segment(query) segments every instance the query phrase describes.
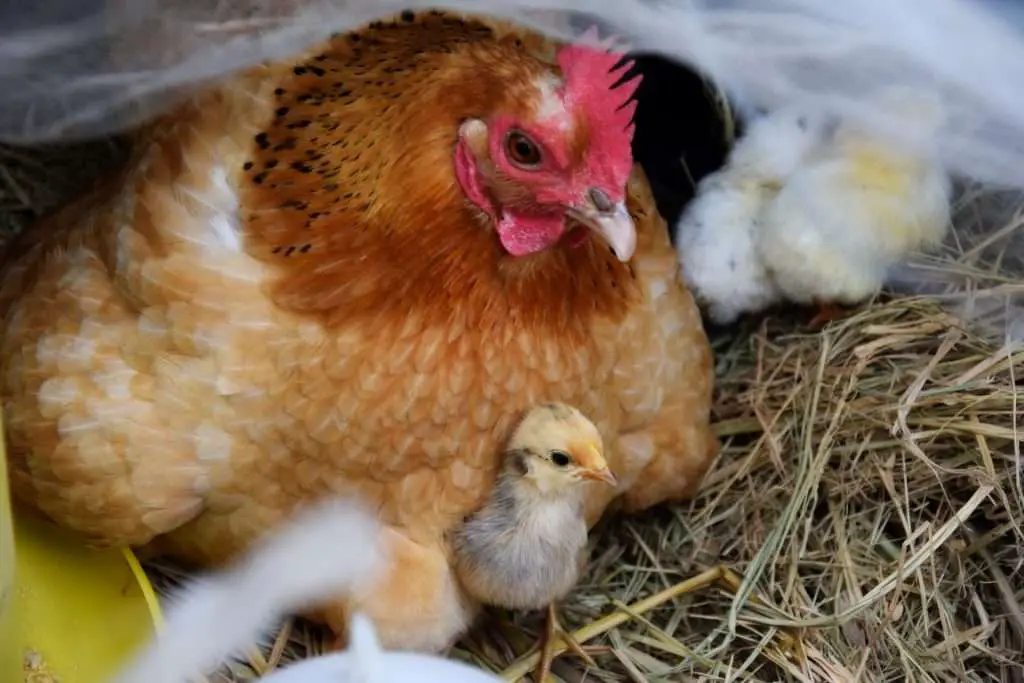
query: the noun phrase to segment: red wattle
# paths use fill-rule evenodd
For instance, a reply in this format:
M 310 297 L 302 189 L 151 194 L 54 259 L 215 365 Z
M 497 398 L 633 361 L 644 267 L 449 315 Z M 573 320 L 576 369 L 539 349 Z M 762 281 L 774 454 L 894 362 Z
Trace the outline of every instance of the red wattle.
M 528 214 L 503 212 L 497 224 L 499 238 L 504 248 L 513 256 L 521 256 L 541 251 L 557 243 L 565 233 L 566 222 L 563 214 Z

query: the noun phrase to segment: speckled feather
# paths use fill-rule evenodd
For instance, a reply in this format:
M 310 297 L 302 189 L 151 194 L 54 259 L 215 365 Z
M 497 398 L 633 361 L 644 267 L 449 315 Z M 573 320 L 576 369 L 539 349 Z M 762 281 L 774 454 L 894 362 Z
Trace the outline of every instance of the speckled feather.
M 627 510 L 691 496 L 718 448 L 709 426 L 712 367 L 709 346 L 645 178 L 637 167 L 628 187 L 628 208 L 637 223 L 638 247 L 631 264 L 623 264 L 592 238 L 577 249 L 559 246 L 525 259 L 508 258 L 456 188 L 451 157 L 457 118 L 500 100 L 514 110 L 531 76 L 556 72 L 546 40 L 499 25 L 432 12 L 371 24 L 286 63 L 263 65 L 198 96 L 139 134 L 134 158 L 124 173 L 41 223 L 9 255 L 0 286 L 2 381 L 14 494 L 22 502 L 99 543 L 147 544 L 203 565 L 219 564 L 239 553 L 302 502 L 329 493 L 354 492 L 378 508 L 395 562 L 376 591 L 314 614 L 342 631 L 346 606 L 359 605 L 373 617 L 385 645 L 424 650 L 444 647 L 467 626 L 476 607 L 462 597 L 449 568 L 443 533 L 486 499 L 497 471 L 501 443 L 520 410 L 539 401 L 559 400 L 579 406 L 598 425 Z M 593 524 L 616 492 L 592 490 L 585 503 Z

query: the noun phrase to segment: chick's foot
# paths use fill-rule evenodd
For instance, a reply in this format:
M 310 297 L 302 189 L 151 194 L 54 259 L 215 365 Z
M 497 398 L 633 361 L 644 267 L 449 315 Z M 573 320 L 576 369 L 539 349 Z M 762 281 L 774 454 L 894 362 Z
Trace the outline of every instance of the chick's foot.
M 583 660 L 590 668 L 596 668 L 596 663 L 592 658 L 567 630 L 563 628 L 558 618 L 554 605 L 548 605 L 545 634 L 542 639 L 540 653 L 540 659 L 534 677 L 535 683 L 545 683 L 550 673 L 552 663 L 555 656 L 554 650 L 559 639 L 563 641 L 568 649 Z

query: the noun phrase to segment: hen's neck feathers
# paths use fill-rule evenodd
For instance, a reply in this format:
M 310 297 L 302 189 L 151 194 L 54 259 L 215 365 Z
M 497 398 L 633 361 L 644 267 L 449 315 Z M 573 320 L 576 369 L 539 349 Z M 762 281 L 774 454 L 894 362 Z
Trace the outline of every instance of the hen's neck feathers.
M 557 68 L 539 59 L 521 45 L 530 35 L 497 35 L 489 24 L 430 12 L 372 24 L 360 31 L 338 37 L 302 61 L 276 68 L 270 116 L 254 138 L 250 157 L 244 160 L 241 199 L 247 246 L 255 256 L 274 265 L 279 275 L 271 288 L 275 303 L 289 310 L 319 314 L 328 322 L 418 310 L 444 321 L 464 313 L 466 326 L 495 327 L 510 323 L 546 326 L 567 334 L 586 328 L 576 318 L 583 312 L 619 319 L 637 292 L 632 271 L 592 237 L 580 248 L 556 247 L 520 260 L 504 254 L 493 230 L 465 198 L 454 177 L 453 154 L 459 123 L 467 117 L 487 116 L 496 107 L 527 107 L 535 77 Z

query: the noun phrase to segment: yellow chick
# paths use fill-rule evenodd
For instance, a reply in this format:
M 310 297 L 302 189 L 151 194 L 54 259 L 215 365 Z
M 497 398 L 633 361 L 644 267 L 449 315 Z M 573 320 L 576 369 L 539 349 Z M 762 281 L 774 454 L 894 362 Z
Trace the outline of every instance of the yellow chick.
M 760 229 L 760 217 L 791 174 L 797 170 L 823 135 L 824 122 L 799 109 L 785 108 L 752 119 L 747 131 L 734 146 L 724 167 L 701 180 L 693 200 L 688 204 L 675 228 L 675 242 L 684 279 L 713 322 L 724 325 L 731 323 L 742 314 L 760 311 L 780 301 L 782 296 L 757 252 L 753 235 Z
M 879 106 L 914 133 L 913 144 L 903 144 L 893 136 L 880 137 L 852 121 L 840 121 L 829 141 L 817 148 L 804 166 L 793 173 L 766 209 L 754 239 L 760 258 L 782 296 L 798 304 L 819 304 L 818 323 L 833 317 L 841 310 L 834 304 L 853 305 L 870 297 L 882 287 L 890 270 L 913 252 L 936 245 L 945 237 L 950 223 L 951 182 L 934 149 L 934 142 L 944 122 L 944 111 L 929 94 L 900 88 L 887 91 L 879 100 Z
M 574 588 L 585 566 L 587 555 L 587 527 L 584 516 L 584 492 L 588 481 L 615 486 L 616 480 L 602 454 L 602 438 L 593 423 L 574 407 L 552 402 L 529 410 L 513 432 L 507 446 L 500 471 L 488 501 L 455 531 L 452 542 L 456 571 L 466 592 L 482 603 L 514 609 L 548 609 L 546 633 L 541 646 L 541 659 L 535 680 L 544 682 L 550 669 L 556 633 L 576 653 L 592 664 L 591 659 L 560 625 L 553 605 Z

